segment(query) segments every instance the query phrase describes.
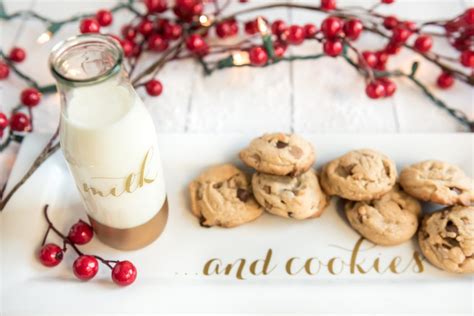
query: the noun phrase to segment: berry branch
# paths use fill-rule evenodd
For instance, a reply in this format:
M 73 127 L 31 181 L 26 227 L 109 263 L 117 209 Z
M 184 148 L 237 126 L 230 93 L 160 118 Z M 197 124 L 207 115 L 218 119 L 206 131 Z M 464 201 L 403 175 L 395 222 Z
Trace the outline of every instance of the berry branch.
M 68 248 L 71 247 L 77 255 L 77 259 L 73 262 L 73 271 L 76 277 L 82 281 L 86 281 L 94 278 L 98 271 L 99 267 L 98 261 L 108 267 L 112 272 L 111 276 L 114 282 L 121 286 L 131 285 L 135 280 L 137 273 L 135 266 L 130 261 L 109 260 L 97 255 L 90 255 L 86 254 L 79 249 L 78 245 L 82 245 L 86 244 L 92 240 L 94 234 L 91 226 L 84 221 L 80 220 L 71 227 L 67 236 L 58 229 L 54 225 L 49 217 L 48 212 L 49 205 L 45 205 L 43 209 L 43 213 L 48 226 L 42 241 L 38 257 L 41 263 L 47 267 L 53 267 L 58 265 L 62 260 Z M 46 243 L 50 232 L 54 232 L 61 240 L 63 245 L 62 247 L 53 243 Z
M 228 13 L 230 0 L 176 0 L 173 7 L 169 8 L 167 0 L 127 0 L 107 9 L 103 9 L 93 13 L 85 13 L 61 20 L 53 20 L 29 10 L 8 14 L 0 1 L 0 20 L 10 20 L 25 16 L 43 21 L 47 27 L 46 32 L 37 39 L 41 43 L 47 42 L 64 24 L 79 22 L 79 32 L 84 33 L 102 33 L 114 37 L 122 47 L 131 80 L 135 88 L 144 88 L 150 96 L 159 96 L 163 90 L 163 85 L 156 77 L 168 63 L 191 58 L 202 66 L 204 74 L 209 75 L 218 70 L 236 67 L 266 67 L 280 63 L 301 60 L 315 60 L 323 57 L 340 58 L 356 69 L 364 78 L 366 85 L 365 93 L 372 99 L 391 97 L 398 87 L 390 78 L 402 77 L 411 80 L 435 106 L 440 107 L 470 131 L 474 131 L 474 123 L 464 113 L 449 106 L 435 95 L 426 84 L 415 77 L 415 71 L 409 74 L 389 67 L 389 59 L 405 48 L 441 69 L 435 84 L 441 89 L 450 89 L 456 82 L 474 86 L 474 7 L 450 19 L 423 22 L 418 24 L 392 15 L 385 15 L 376 11 L 380 6 L 390 4 L 395 0 L 383 0 L 368 9 L 360 6 L 338 7 L 336 0 L 321 0 L 319 4 L 273 3 L 241 9 Z M 26 51 L 19 47 L 12 47 L 7 55 L 0 50 L 0 80 L 8 78 L 10 71 L 24 81 L 27 87 L 21 92 L 19 104 L 12 109 L 9 119 L 5 113 L 0 114 L 0 153 L 12 142 L 21 142 L 25 134 L 32 131 L 34 108 L 40 103 L 42 96 L 56 92 L 54 85 L 41 85 L 16 66 L 26 58 Z M 311 23 L 303 25 L 289 25 L 283 20 L 269 21 L 260 15 L 247 21 L 240 20 L 243 15 L 263 13 L 276 8 L 313 11 L 318 14 L 327 15 L 319 27 Z M 44 149 L 25 176 L 4 199 L 0 199 L 0 212 L 16 191 L 58 147 L 57 143 Z M 322 46 L 323 54 L 291 55 L 287 52 L 289 45 L 296 46 L 311 40 L 318 42 Z M 362 50 L 354 43 L 365 31 L 383 40 L 381 49 L 374 51 Z M 130 12 L 133 17 L 122 27 L 120 36 L 107 32 L 107 27 L 113 23 L 113 13 L 124 10 Z M 444 39 L 460 52 L 457 57 L 447 56 L 433 51 L 433 36 Z M 136 68 L 142 60 L 144 51 L 155 54 L 154 61 L 144 70 L 137 74 Z M 229 45 L 207 40 L 212 36 L 222 39 L 236 37 L 242 27 L 245 35 Z

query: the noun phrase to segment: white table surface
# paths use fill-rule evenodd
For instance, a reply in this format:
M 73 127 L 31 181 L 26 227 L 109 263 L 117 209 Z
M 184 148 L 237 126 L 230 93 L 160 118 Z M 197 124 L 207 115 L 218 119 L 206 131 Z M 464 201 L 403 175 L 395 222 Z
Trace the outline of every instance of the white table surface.
M 364 80 L 342 60 L 326 58 L 320 60 L 283 63 L 263 69 L 253 69 L 247 68 L 222 70 L 204 78 L 201 67 L 191 61 L 174 62 L 166 66 L 158 77 L 164 83 L 164 92 L 159 98 L 149 98 L 142 89 L 139 94 L 144 98 L 155 121 L 159 133 L 198 133 L 205 132 L 218 133 L 249 132 L 257 134 L 270 131 L 289 131 L 313 133 L 400 133 L 423 132 L 461 132 L 465 129 L 446 113 L 435 106 L 415 87 L 405 80 L 397 80 L 398 91 L 394 97 L 375 101 L 368 99 L 364 92 Z M 77 34 L 77 24 L 66 25 L 49 43 L 41 45 L 35 41 L 46 28 L 39 21 L 18 19 L 12 22 L 0 22 L 1 49 L 7 50 L 14 45 L 25 47 L 29 57 L 18 66 L 41 83 L 53 83 L 47 65 L 47 57 L 53 45 L 64 38 Z M 449 104 L 466 112 L 470 118 L 474 117 L 472 88 L 459 82 L 449 91 L 436 90 L 435 82 L 439 69 L 407 51 L 389 61 L 391 66 L 408 70 L 415 59 L 422 63 L 417 75 L 432 89 Z M 388 12 L 417 21 L 453 17 L 474 4 L 473 0 L 397 0 L 394 4 L 382 7 L 380 12 Z M 113 6 L 114 1 L 68 0 L 4 0 L 8 12 L 30 8 L 44 15 L 59 19 L 81 12 L 90 11 Z M 56 126 L 59 112 L 58 96 L 46 96 L 40 105 L 34 109 L 35 130 L 39 132 L 52 132 Z M 0 82 L 0 111 L 8 112 L 16 104 L 20 92 L 26 85 L 13 74 L 9 80 Z M 283 18 L 291 22 L 302 24 L 310 21 L 319 25 L 324 15 L 299 10 L 275 9 L 264 14 L 270 19 Z M 14 145 L 0 154 L 0 184 L 4 183 L 14 162 L 19 146 Z M 360 47 L 375 49 L 383 46 L 384 40 L 365 34 L 356 44 Z M 300 54 L 320 52 L 320 48 L 314 42 L 291 48 L 292 52 Z M 447 43 L 436 41 L 434 49 L 446 55 L 457 56 L 456 52 Z M 341 5 L 359 5 L 370 6 L 380 0 L 338 0 Z M 128 19 L 126 13 L 116 15 L 111 31 L 118 33 L 120 22 Z M 270 0 L 251 0 L 247 6 L 271 2 Z M 245 5 L 235 3 L 230 9 Z

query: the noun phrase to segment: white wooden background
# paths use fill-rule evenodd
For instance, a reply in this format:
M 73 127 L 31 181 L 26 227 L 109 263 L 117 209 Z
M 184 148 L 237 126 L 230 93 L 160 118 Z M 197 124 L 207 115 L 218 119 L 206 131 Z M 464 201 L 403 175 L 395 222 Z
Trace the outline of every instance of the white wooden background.
M 397 81 L 398 91 L 393 98 L 374 101 L 367 98 L 364 92 L 364 82 L 349 65 L 339 59 L 324 58 L 316 61 L 298 61 L 290 63 L 283 63 L 263 69 L 242 68 L 219 71 L 208 77 L 204 77 L 200 66 L 190 61 L 182 61 L 169 64 L 158 77 L 164 83 L 164 93 L 159 98 L 149 98 L 144 91 L 140 91 L 152 114 L 159 132 L 214 133 L 250 132 L 257 134 L 270 131 L 290 131 L 312 133 L 343 133 L 455 132 L 464 131 L 463 127 L 443 111 L 437 108 L 410 83 L 404 80 Z M 12 22 L 0 22 L 1 48 L 7 51 L 14 45 L 25 47 L 29 57 L 18 66 L 41 83 L 54 82 L 48 70 L 47 57 L 54 43 L 78 33 L 78 24 L 67 25 L 49 42 L 40 46 L 35 40 L 46 30 L 40 21 L 18 19 Z M 416 21 L 453 17 L 474 4 L 472 0 L 397 0 L 394 4 L 381 7 L 380 11 Z M 410 52 L 406 51 L 390 61 L 389 66 L 408 70 L 415 59 L 422 63 L 417 75 L 432 89 L 449 104 L 466 112 L 472 119 L 474 115 L 473 102 L 473 89 L 459 82 L 449 91 L 436 90 L 435 81 L 440 70 Z M 32 9 L 51 18 L 62 19 L 77 13 L 111 7 L 116 2 L 105 0 L 4 0 L 7 10 L 11 12 L 22 9 Z M 34 111 L 36 132 L 52 132 L 56 126 L 59 113 L 58 96 L 47 96 Z M 323 15 L 300 10 L 274 9 L 264 13 L 270 20 L 282 18 L 292 23 L 303 24 L 311 21 L 319 26 Z M 0 111 L 8 111 L 17 103 L 19 92 L 25 84 L 13 74 L 10 80 L 0 82 Z M 0 155 L 0 185 L 4 182 L 15 159 L 19 146 L 12 146 Z M 364 35 L 356 44 L 360 47 L 375 49 L 382 47 L 384 41 L 370 35 Z M 315 43 L 308 43 L 300 46 L 291 48 L 292 52 L 300 54 L 321 52 L 320 46 Z M 380 0 L 338 0 L 340 6 L 359 5 L 370 6 Z M 436 41 L 433 49 L 447 55 L 458 56 L 446 42 Z M 130 17 L 125 13 L 119 13 L 109 31 L 118 33 L 119 25 Z M 252 0 L 243 6 L 235 1 L 228 11 L 245 6 L 257 5 L 280 0 Z M 319 3 L 319 0 L 302 1 Z

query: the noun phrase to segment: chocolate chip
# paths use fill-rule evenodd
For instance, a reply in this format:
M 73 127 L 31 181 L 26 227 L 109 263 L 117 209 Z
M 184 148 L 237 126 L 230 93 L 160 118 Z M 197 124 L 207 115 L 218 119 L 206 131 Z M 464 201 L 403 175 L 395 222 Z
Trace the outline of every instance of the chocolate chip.
M 288 143 L 286 143 L 281 141 L 277 141 L 276 146 L 276 147 L 280 149 L 284 148 L 288 146 Z
M 199 219 L 199 223 L 201 227 L 209 228 L 212 226 L 205 224 L 206 218 L 202 216 Z
M 293 216 L 293 212 L 288 212 L 287 215 L 288 213 L 288 217 L 292 218 Z
M 461 195 L 462 194 L 462 190 L 459 189 L 455 187 L 451 187 L 450 190 L 455 192 L 457 195 Z
M 267 194 L 271 194 L 271 187 L 267 185 L 265 185 L 263 189 L 264 189 L 264 190 Z
M 265 200 L 265 207 L 267 210 L 271 210 L 273 207 L 269 202 Z
M 250 192 L 244 189 L 238 188 L 237 191 L 237 197 L 243 202 L 247 202 L 250 197 Z
M 460 245 L 459 241 L 458 241 L 454 238 L 448 238 L 450 237 L 443 239 L 452 246 L 455 247 L 459 247 Z
M 458 228 L 452 221 L 448 221 L 448 222 L 445 229 L 446 229 L 447 232 L 451 232 L 457 234 L 459 233 L 459 229 Z

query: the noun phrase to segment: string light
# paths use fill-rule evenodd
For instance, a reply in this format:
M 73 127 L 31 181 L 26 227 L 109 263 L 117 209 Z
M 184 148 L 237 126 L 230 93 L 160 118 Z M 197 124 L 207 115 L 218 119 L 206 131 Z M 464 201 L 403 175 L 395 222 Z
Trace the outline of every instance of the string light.
M 48 27 L 46 31 L 39 36 L 36 43 L 43 44 L 49 41 L 56 32 L 61 28 L 62 24 L 63 23 L 51 23 Z
M 208 27 L 212 25 L 214 18 L 212 16 L 204 15 L 200 15 L 198 19 L 198 20 L 201 26 Z
M 267 23 L 263 17 L 259 16 L 258 18 L 257 16 L 257 26 L 259 31 L 262 36 L 268 35 L 270 34 L 269 29 Z
M 232 52 L 232 59 L 233 65 L 238 66 L 251 64 L 250 63 L 249 53 L 245 51 L 235 51 L 237 52 Z
M 43 44 L 49 41 L 51 38 L 53 34 L 49 31 L 47 31 L 43 33 L 38 37 L 37 42 L 39 44 Z

